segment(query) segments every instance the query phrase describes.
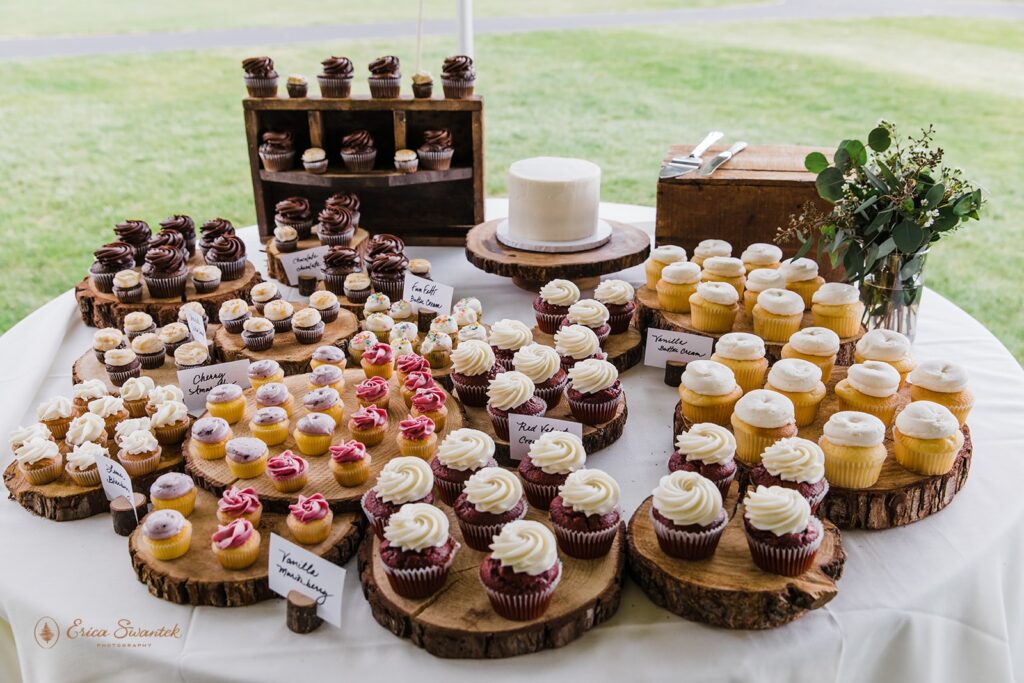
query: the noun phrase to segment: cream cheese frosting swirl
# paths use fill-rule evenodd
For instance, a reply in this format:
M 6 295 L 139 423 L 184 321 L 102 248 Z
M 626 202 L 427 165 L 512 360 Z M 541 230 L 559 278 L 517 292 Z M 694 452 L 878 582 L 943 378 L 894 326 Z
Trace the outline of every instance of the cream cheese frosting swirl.
M 732 252 L 732 246 L 729 242 L 718 239 L 708 239 L 700 241 L 694 251 L 694 256 L 705 259 L 718 256 L 729 257 Z
M 680 526 L 698 525 L 706 527 L 711 525 L 720 517 L 722 510 L 722 498 L 717 486 L 708 479 L 695 472 L 679 470 L 668 475 L 662 476 L 653 492 L 653 507 L 660 514 Z
M 559 354 L 554 348 L 536 343 L 532 343 L 521 348 L 516 352 L 513 358 L 513 366 L 515 370 L 521 372 L 531 379 L 536 385 L 548 380 L 560 370 L 561 364 Z
M 139 311 L 129 313 L 125 316 L 123 325 L 126 332 L 138 332 L 149 329 L 155 323 L 149 314 Z
M 467 499 L 478 511 L 501 515 L 516 506 L 523 497 L 522 485 L 518 477 L 510 471 L 500 467 L 485 467 L 474 473 L 465 483 L 463 490 Z
M 693 284 L 699 282 L 700 278 L 701 270 L 697 264 L 690 262 L 682 261 L 670 264 L 663 269 L 661 275 L 661 279 L 670 284 Z
M 777 392 L 763 389 L 757 389 L 749 392 L 739 399 L 734 408 L 734 413 L 739 419 L 748 424 L 759 428 L 770 429 L 778 428 L 794 422 L 795 416 L 794 405 L 789 398 Z
M 120 390 L 120 394 L 122 399 L 130 401 L 138 401 L 147 398 L 150 391 L 155 388 L 155 381 L 149 376 L 132 377 L 125 381 Z
M 389 518 L 383 535 L 389 543 L 406 551 L 418 552 L 427 548 L 445 545 L 449 538 L 449 523 L 447 515 L 435 506 L 425 503 L 411 503 L 403 506 Z
M 566 474 L 585 468 L 586 458 L 586 453 L 580 438 L 569 432 L 553 431 L 542 434 L 529 448 L 528 455 L 533 465 L 550 474 Z
M 703 265 L 703 270 L 709 274 L 716 276 L 733 278 L 741 276 L 745 274 L 745 268 L 743 263 L 740 259 L 726 256 L 713 256 L 704 260 Z
M 378 478 L 375 488 L 378 497 L 383 501 L 395 504 L 402 504 L 425 498 L 432 491 L 434 484 L 434 477 L 429 465 L 423 460 L 417 457 L 404 456 L 392 459 L 383 467 Z
M 856 343 L 856 350 L 863 359 L 870 360 L 894 362 L 901 360 L 910 353 L 910 343 L 907 337 L 896 331 L 879 328 L 868 332 Z
M 569 325 L 558 330 L 554 336 L 556 352 L 560 355 L 570 357 L 577 360 L 588 358 L 600 351 L 600 344 L 598 338 L 591 328 L 581 325 Z
M 67 457 L 68 466 L 73 470 L 82 472 L 96 465 L 97 457 L 101 456 L 105 457 L 109 455 L 107 449 L 92 441 L 87 441 L 74 447 Z
M 161 385 L 153 388 L 148 392 L 148 401 L 150 405 L 157 406 L 167 401 L 184 401 L 184 396 L 182 390 L 178 387 L 174 385 Z
M 567 315 L 568 321 L 572 324 L 580 324 L 594 329 L 603 325 L 609 320 L 609 312 L 606 306 L 594 299 L 583 299 L 578 301 L 570 306 Z
M 818 275 L 818 265 L 814 260 L 807 258 L 800 258 L 796 259 L 789 259 L 782 263 L 781 270 L 786 279 L 787 283 L 807 281 L 815 279 Z
M 821 448 L 815 442 L 798 437 L 780 439 L 763 451 L 761 463 L 769 473 L 786 481 L 815 483 L 821 480 L 825 475 L 824 464 L 825 457 Z
M 187 409 L 184 403 L 177 401 L 166 401 L 158 406 L 156 411 L 151 420 L 153 427 L 157 428 L 170 426 L 188 420 L 188 414 Z
M 753 270 L 746 275 L 745 289 L 755 293 L 774 288 L 785 289 L 786 282 L 785 277 L 780 269 L 764 269 L 763 268 Z
M 60 455 L 59 448 L 55 442 L 46 439 L 38 438 L 33 438 L 21 445 L 14 453 L 16 459 L 19 464 L 26 465 L 31 465 L 46 458 L 57 459 Z
M 770 288 L 759 293 L 757 299 L 757 305 L 769 313 L 782 316 L 790 316 L 802 314 L 804 307 L 804 303 L 802 297 L 794 291 L 778 288 Z
M 464 375 L 482 375 L 490 371 L 495 363 L 495 357 L 491 346 L 485 342 L 477 340 L 468 340 L 460 343 L 451 355 L 452 371 Z
M 123 333 L 119 330 L 115 328 L 103 328 L 94 332 L 93 339 L 93 348 L 100 351 L 106 351 L 118 347 L 125 339 Z
M 665 264 L 669 264 L 682 261 L 686 261 L 687 257 L 687 253 L 682 247 L 675 245 L 662 245 L 652 249 L 650 258 L 654 261 Z
M 477 470 L 484 467 L 492 461 L 495 451 L 495 443 L 489 435 L 479 430 L 468 428 L 460 428 L 449 433 L 439 446 L 436 456 L 439 462 L 448 468 L 460 471 Z
M 685 388 L 698 394 L 709 396 L 717 396 L 726 395 L 734 391 L 737 385 L 733 371 L 728 367 L 715 361 L 707 360 L 696 360 L 688 363 L 681 377 L 681 383 Z
M 517 520 L 503 526 L 499 534 L 495 536 L 491 545 L 491 557 L 502 565 L 510 567 L 516 572 L 536 576 L 549 570 L 558 563 L 557 544 L 553 533 L 542 523 L 526 520 Z
M 86 401 L 98 398 L 108 394 L 106 384 L 102 381 L 95 378 L 73 385 L 73 398 Z M 133 379 L 143 379 L 141 378 L 130 378 Z M 147 377 L 149 381 L 153 380 Z M 123 394 L 123 386 L 122 388 L 122 396 Z
M 145 333 L 136 337 L 132 340 L 131 347 L 137 354 L 149 354 L 164 353 L 164 344 L 156 333 Z
M 175 361 L 183 365 L 194 366 L 204 363 L 209 359 L 209 350 L 206 345 L 198 342 L 188 342 L 175 349 L 174 354 Z
M 63 396 L 55 396 L 41 403 L 37 408 L 37 419 L 41 421 L 49 421 L 71 417 L 72 412 L 72 404 L 70 400 Z
M 580 290 L 573 282 L 563 279 L 555 279 L 542 286 L 539 292 L 540 298 L 545 302 L 552 305 L 566 307 L 570 306 L 578 301 L 580 297 Z
M 499 409 L 508 411 L 529 401 L 534 395 L 534 384 L 527 375 L 517 371 L 510 371 L 499 374 L 490 381 L 487 391 L 490 405 Z
M 173 344 L 187 340 L 190 334 L 187 326 L 183 323 L 177 322 L 172 322 L 159 329 L 158 335 L 159 339 L 165 344 Z
M 913 438 L 924 439 L 943 439 L 958 433 L 960 429 L 958 420 L 945 406 L 929 401 L 913 401 L 896 415 L 895 426 L 902 434 Z
M 941 393 L 952 393 L 966 390 L 968 383 L 968 376 L 966 370 L 961 366 L 951 362 L 940 360 L 928 360 L 921 363 L 908 374 L 908 381 L 915 386 L 928 390 Z
M 697 294 L 706 301 L 711 303 L 728 306 L 735 305 L 739 297 L 737 290 L 730 284 L 723 282 L 702 282 L 697 287 Z
M 618 483 L 610 475 L 603 471 L 594 469 L 582 469 L 569 474 L 565 481 L 559 489 L 559 494 L 562 498 L 562 502 L 577 512 L 587 515 L 605 515 L 616 509 L 620 498 L 620 491 Z
M 78 445 L 86 442 L 97 441 L 102 437 L 105 432 L 105 420 L 101 416 L 91 413 L 85 413 L 74 419 L 70 425 L 66 437 L 68 443 L 74 445 Z
M 679 434 L 676 439 L 676 450 L 685 456 L 688 462 L 696 461 L 707 464 L 724 464 L 733 461 L 736 449 L 736 441 L 734 435 L 725 427 L 712 423 L 698 423 L 691 426 L 689 430 Z
M 36 422 L 26 427 L 18 427 L 9 434 L 9 444 L 13 447 L 20 445 L 34 438 L 41 438 L 47 440 L 51 439 L 51 433 L 48 427 L 40 422 Z
M 848 369 L 847 380 L 854 389 L 866 395 L 881 398 L 886 398 L 895 394 L 899 388 L 900 380 L 900 374 L 890 365 L 882 361 L 870 360 L 854 365 Z
M 806 529 L 810 520 L 810 506 L 806 499 L 796 490 L 777 486 L 759 486 L 753 490 L 749 490 L 744 501 L 745 515 L 751 526 L 759 530 L 771 532 L 777 536 L 801 532 Z
M 791 335 L 788 342 L 793 350 L 803 354 L 815 356 L 830 356 L 838 353 L 840 345 L 840 338 L 833 330 L 822 327 L 806 327 Z
M 740 361 L 758 360 L 765 357 L 766 349 L 763 339 L 754 334 L 741 332 L 731 332 L 720 337 L 714 346 L 714 353 L 724 358 Z
M 855 411 L 839 411 L 829 417 L 823 428 L 823 433 L 829 442 L 839 446 L 870 447 L 882 444 L 885 434 L 885 425 L 881 420 L 872 415 Z
M 801 359 L 781 359 L 774 364 L 768 373 L 767 380 L 771 387 L 785 392 L 807 392 L 814 391 L 821 383 L 822 371 L 817 365 Z
M 396 323 L 387 313 L 377 312 L 366 315 L 363 324 L 365 330 L 377 333 L 387 333 L 391 331 Z
M 489 341 L 492 346 L 504 350 L 516 350 L 533 341 L 531 330 L 521 321 L 509 319 L 502 319 L 492 325 Z
M 783 256 L 782 250 L 776 245 L 765 243 L 754 243 L 745 248 L 740 257 L 742 262 L 754 265 L 767 265 L 780 262 Z
M 576 363 L 568 372 L 572 387 L 577 391 L 584 394 L 593 394 L 613 386 L 618 379 L 618 371 L 613 364 L 605 360 L 591 358 Z
M 104 364 L 115 367 L 123 367 L 134 363 L 137 357 L 135 352 L 128 348 L 120 349 L 115 348 L 104 352 Z
M 624 305 L 633 301 L 635 297 L 635 288 L 629 283 L 620 279 L 611 279 L 600 282 L 595 290 L 594 299 L 607 305 Z
M 301 310 L 295 313 L 292 319 L 292 323 L 293 327 L 301 328 L 313 328 L 319 325 L 322 321 L 322 317 L 320 313 L 316 308 L 310 307 Z
M 126 412 L 125 409 L 123 399 L 119 397 L 107 396 L 103 396 L 89 402 L 88 407 L 89 412 L 104 418 Z
M 853 285 L 845 283 L 835 282 L 825 282 L 812 296 L 812 302 L 824 305 L 844 305 L 857 303 L 860 299 L 859 290 Z
M 159 443 L 152 432 L 140 430 L 137 430 L 127 435 L 121 440 L 120 445 L 121 449 L 127 453 L 136 454 L 155 452 L 159 447 Z

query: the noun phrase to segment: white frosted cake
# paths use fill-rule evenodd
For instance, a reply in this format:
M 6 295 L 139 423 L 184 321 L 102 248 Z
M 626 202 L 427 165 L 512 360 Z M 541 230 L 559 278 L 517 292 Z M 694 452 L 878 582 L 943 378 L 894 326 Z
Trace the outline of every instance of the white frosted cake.
M 508 220 L 508 233 L 510 237 L 526 240 L 553 242 L 570 242 L 589 238 L 597 233 L 601 170 L 596 164 L 581 159 L 554 157 L 536 157 L 513 162 L 508 172 L 509 213 Z

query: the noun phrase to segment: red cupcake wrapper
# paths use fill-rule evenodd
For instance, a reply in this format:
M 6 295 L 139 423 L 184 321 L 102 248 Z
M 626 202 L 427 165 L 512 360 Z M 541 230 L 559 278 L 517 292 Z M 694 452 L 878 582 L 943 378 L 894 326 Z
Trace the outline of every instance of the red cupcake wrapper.
M 435 476 L 435 485 L 442 501 L 448 505 L 453 506 L 455 501 L 462 492 L 464 487 L 464 482 L 446 481 Z
M 500 439 L 508 441 L 509 437 L 509 418 L 507 414 L 503 416 L 495 414 L 491 410 L 487 410 L 488 414 L 491 420 L 492 425 L 495 431 L 495 435 Z
M 461 545 L 456 542 L 454 548 L 447 561 L 444 565 L 423 568 L 407 569 L 393 568 L 384 564 L 384 571 L 393 590 L 400 596 L 411 599 L 421 599 L 429 597 L 443 588 L 446 582 L 450 568 Z
M 482 552 L 489 552 L 493 539 L 501 530 L 504 526 L 512 521 L 517 521 L 525 518 L 529 506 L 524 504 L 522 514 L 514 520 L 497 524 L 483 525 L 477 525 L 458 519 L 459 527 L 467 546 L 474 550 Z
M 581 422 L 588 425 L 597 425 L 605 423 L 613 419 L 617 410 L 619 397 L 599 403 L 573 400 L 571 397 L 567 396 L 567 400 L 569 404 L 572 415 Z
M 808 523 L 818 529 L 818 535 L 814 542 L 802 547 L 784 547 L 768 545 L 759 541 L 747 533 L 748 546 L 754 563 L 762 570 L 771 573 L 793 577 L 801 575 L 810 570 L 813 565 L 815 556 L 823 540 L 824 534 L 822 523 L 818 518 L 811 516 Z
M 149 290 L 151 297 L 156 298 L 168 298 L 179 297 L 184 293 L 187 279 L 187 272 L 177 276 L 167 277 L 144 276 L 144 280 Z
M 672 557 L 689 560 L 702 560 L 711 557 L 715 551 L 729 520 L 728 516 L 723 516 L 721 523 L 716 526 L 697 532 L 674 529 L 664 524 L 654 516 L 652 506 L 650 515 L 661 550 Z
M 453 377 L 451 379 L 460 402 L 467 406 L 478 407 L 485 407 L 488 401 L 487 390 L 487 385 L 470 385 L 461 383 Z
M 369 511 L 366 506 L 367 497 L 374 494 L 372 489 L 366 491 L 360 499 L 360 505 L 370 527 L 378 538 L 384 540 L 384 532 L 388 519 L 378 517 Z
M 543 400 L 546 405 L 548 410 L 555 408 L 560 402 L 568 382 L 567 376 L 558 386 L 546 387 L 535 386 L 535 396 Z
M 558 314 L 546 313 L 538 311 L 534 309 L 536 321 L 539 329 L 548 334 L 555 334 L 559 329 L 567 314 L 563 313 Z
M 556 524 L 552 525 L 560 549 L 565 553 L 573 557 L 583 559 L 591 559 L 606 556 L 609 551 L 621 525 L 621 522 L 607 529 L 592 531 L 582 531 L 566 529 Z
M 538 509 L 548 511 L 551 503 L 558 494 L 560 485 L 555 485 L 537 484 L 521 477 L 524 493 L 529 504 Z
M 543 591 L 525 594 L 511 594 L 501 593 L 490 588 L 485 585 L 484 589 L 496 613 L 507 619 L 518 621 L 527 621 L 538 618 L 545 612 L 549 605 L 554 592 L 562 577 L 563 569 L 560 559 L 558 562 L 559 570 L 557 577 Z

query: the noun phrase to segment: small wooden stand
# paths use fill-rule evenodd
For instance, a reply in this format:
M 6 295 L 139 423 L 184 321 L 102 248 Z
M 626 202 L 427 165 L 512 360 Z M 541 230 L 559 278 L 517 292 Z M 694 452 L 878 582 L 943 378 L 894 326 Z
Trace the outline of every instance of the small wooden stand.
M 623 579 L 625 541 L 621 531 L 607 556 L 592 560 L 581 560 L 559 553 L 563 564 L 561 581 L 555 590 L 550 606 L 541 618 L 526 622 L 507 620 L 495 613 L 479 580 L 479 567 L 486 554 L 463 545 L 455 557 L 446 586 L 430 598 L 413 600 L 398 596 L 389 585 L 379 554 L 380 541 L 372 534 L 367 535 L 359 549 L 358 562 L 363 591 L 375 619 L 388 630 L 439 657 L 479 659 L 510 657 L 564 646 L 614 615 L 619 606 Z M 441 508 L 449 514 L 451 535 L 462 543 L 461 531 L 451 510 L 442 504 Z M 530 509 L 528 518 L 550 525 L 546 514 Z
M 286 515 L 263 510 L 258 530 L 261 536 L 259 557 L 250 567 L 240 570 L 223 569 L 210 548 L 210 538 L 219 525 L 216 515 L 217 497 L 201 489 L 197 494 L 196 508 L 187 520 L 193 525 L 190 549 L 181 558 L 165 561 L 154 558 L 139 528 L 129 537 L 129 553 L 133 568 L 139 581 L 147 586 L 152 595 L 174 603 L 223 607 L 242 606 L 277 597 L 268 586 L 268 567 L 270 536 L 273 532 L 295 543 L 286 523 Z M 363 534 L 365 523 L 361 514 L 335 514 L 331 530 L 326 540 L 314 546 L 304 546 L 307 550 L 339 566 L 344 564 L 356 551 Z
M 315 600 L 298 591 L 294 590 L 289 592 L 286 601 L 286 626 L 293 632 L 299 634 L 307 634 L 316 630 L 324 622 L 317 614 L 317 605 Z
M 136 491 L 131 502 L 124 496 L 120 496 L 109 502 L 109 508 L 115 533 L 121 536 L 128 536 L 133 532 L 147 512 L 148 500 L 146 496 Z
M 383 442 L 368 449 L 372 459 L 369 480 L 359 487 L 347 488 L 337 483 L 330 470 L 328 455 L 306 456 L 298 449 L 292 436 L 280 445 L 270 447 L 271 456 L 290 449 L 308 461 L 309 467 L 308 483 L 301 491 L 293 493 L 278 492 L 266 476 L 239 480 L 231 472 L 225 459 L 205 460 L 193 454 L 190 439 L 186 440 L 183 449 L 186 460 L 186 469 L 199 486 L 218 495 L 226 488 L 234 484 L 255 488 L 266 510 L 285 513 L 289 504 L 295 501 L 300 492 L 306 496 L 318 492 L 323 494 L 335 512 L 355 512 L 361 514 L 360 499 L 365 491 L 373 486 L 380 471 L 387 462 L 399 454 L 396 438 L 400 421 L 409 414 L 397 385 L 397 377 L 392 377 L 388 431 Z M 347 424 L 348 417 L 356 408 L 355 387 L 365 377 L 362 369 L 349 369 L 344 372 L 345 386 L 342 396 L 345 404 L 345 417 L 335 431 L 333 442 L 340 443 L 351 438 Z M 295 405 L 290 423 L 290 431 L 306 412 L 302 405 L 302 397 L 309 390 L 307 378 L 303 375 L 287 377 L 284 382 L 294 397 Z M 456 400 L 450 395 L 447 404 L 448 412 L 445 429 L 438 432 L 439 443 L 449 431 L 463 427 L 463 414 Z M 249 437 L 251 433 L 248 423 L 255 411 L 254 390 L 248 389 L 245 393 L 247 404 L 245 418 L 232 426 L 234 437 Z
M 113 385 L 103 363 L 98 360 L 93 350 L 90 349 L 75 361 L 72 367 L 72 384 L 76 384 L 93 379 L 98 379 L 106 383 L 107 390 L 115 394 L 119 392 L 119 388 Z M 142 369 L 141 374 L 152 378 L 156 385 L 178 385 L 177 372 L 173 359 L 168 357 L 162 366 L 152 370 Z M 215 327 L 211 326 L 209 330 L 212 336 Z
M 684 332 L 717 340 L 722 334 L 699 331 L 693 327 L 689 313 L 677 313 L 665 312 L 658 307 L 657 293 L 643 286 L 636 290 L 636 301 L 637 305 L 636 322 L 641 332 L 645 334 L 648 328 L 664 329 Z M 854 363 L 855 345 L 865 332 L 863 326 L 860 333 L 854 337 L 842 339 L 836 361 L 836 366 L 848 366 Z M 753 334 L 753 321 L 742 309 L 742 301 L 741 308 L 731 332 L 745 332 Z M 771 364 L 780 359 L 783 343 L 765 342 L 766 357 Z M 800 328 L 814 326 L 812 314 L 806 311 Z
M 643 335 L 631 324 L 625 332 L 608 336 L 603 346 L 603 350 L 608 356 L 607 360 L 613 364 L 620 373 L 642 362 L 644 352 Z M 547 334 L 535 326 L 532 331 L 534 341 L 554 348 L 554 335 Z
M 465 243 L 466 256 L 470 263 L 483 271 L 512 279 L 517 286 L 535 292 L 544 284 L 553 279 L 560 278 L 572 280 L 582 289 L 591 289 L 598 283 L 600 276 L 617 272 L 644 262 L 650 253 L 651 235 L 632 225 L 608 220 L 614 231 L 609 242 L 597 248 L 581 252 L 552 254 L 519 250 L 506 247 L 496 237 L 497 226 L 503 219 L 484 222 L 470 230 Z
M 783 625 L 827 604 L 836 595 L 845 560 L 839 531 L 828 521 L 823 522 L 825 536 L 816 556 L 813 568 L 799 577 L 788 577 L 767 573 L 758 568 L 751 559 L 742 522 L 743 508 L 738 503 L 738 487 L 735 483 L 725 505 L 731 516 L 714 555 L 708 560 L 690 561 L 674 558 L 664 553 L 659 546 L 650 515 L 652 497 L 646 498 L 629 521 L 628 537 L 630 574 L 654 603 L 684 618 L 730 629 L 769 629 Z
M 281 253 L 276 245 L 275 240 L 272 238 L 265 241 L 267 264 L 267 276 L 289 286 L 297 286 L 298 282 L 293 282 L 288 278 L 287 273 L 280 260 Z M 358 251 L 362 251 L 362 247 L 369 237 L 369 232 L 362 228 L 357 228 L 348 246 Z M 315 248 L 321 246 L 320 240 L 316 236 L 299 241 L 294 251 L 301 251 Z

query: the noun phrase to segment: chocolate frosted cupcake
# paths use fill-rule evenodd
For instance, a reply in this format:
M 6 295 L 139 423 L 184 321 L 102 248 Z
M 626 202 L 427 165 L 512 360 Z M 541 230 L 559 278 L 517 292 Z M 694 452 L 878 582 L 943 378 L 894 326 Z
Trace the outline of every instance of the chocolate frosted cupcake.
M 142 268 L 142 274 L 151 296 L 155 298 L 170 298 L 183 296 L 185 291 L 188 270 L 182 250 L 166 246 L 162 246 L 150 250 L 146 253 L 145 262 Z
M 294 228 L 298 234 L 299 239 L 308 239 L 314 221 L 309 200 L 303 197 L 289 197 L 275 204 L 275 211 L 274 220 L 276 225 Z
M 217 217 L 203 224 L 199 244 L 200 251 L 205 256 L 206 253 L 217 239 L 223 236 L 235 234 L 235 230 L 231 222 L 223 218 Z
M 94 252 L 95 260 L 89 269 L 89 274 L 96 289 L 107 294 L 112 291 L 114 277 L 119 272 L 126 269 L 132 269 L 135 265 L 135 249 L 132 245 L 125 242 L 118 241 L 106 244 Z
M 160 222 L 161 230 L 173 230 L 179 232 L 185 240 L 186 247 L 189 257 L 194 256 L 196 247 L 196 234 L 195 225 L 193 219 L 186 215 L 180 215 L 176 214 Z
M 341 143 L 341 154 L 346 170 L 353 172 L 361 172 L 373 170 L 377 152 L 372 137 L 367 130 L 358 130 L 343 137 Z
M 370 63 L 369 70 L 371 74 L 368 79 L 371 97 L 376 98 L 398 98 L 400 91 L 401 78 L 400 69 L 400 61 L 397 56 L 387 55 L 378 58 Z
M 370 238 L 366 251 L 366 261 L 370 262 L 378 256 L 382 254 L 403 254 L 405 249 L 405 244 L 403 240 L 395 235 L 387 233 L 379 233 Z
M 353 75 L 353 64 L 347 57 L 339 56 L 331 56 L 321 62 L 323 69 L 317 77 L 322 98 L 349 98 L 351 91 L 351 86 Z
M 273 60 L 267 56 L 248 57 L 242 61 L 242 67 L 245 72 L 244 80 L 250 97 L 257 98 L 268 98 L 277 97 L 278 75 L 274 68 Z
M 330 246 L 348 246 L 355 232 L 355 224 L 352 213 L 348 210 L 343 208 L 332 208 L 326 207 L 318 215 L 318 222 L 317 232 L 321 243 Z
M 403 293 L 406 269 L 408 265 L 408 259 L 402 254 L 382 254 L 373 259 L 368 269 L 371 281 L 375 290 L 384 294 L 393 299 L 400 299 Z
M 442 68 L 441 80 L 445 97 L 452 99 L 463 99 L 474 95 L 475 73 L 473 61 L 471 57 L 464 55 L 455 55 L 445 59 Z
M 357 195 L 353 193 L 336 193 L 327 198 L 324 205 L 330 208 L 342 208 L 347 209 L 353 213 L 353 219 L 356 224 L 359 224 L 360 216 L 361 203 Z
M 428 130 L 424 132 L 424 143 L 418 148 L 417 153 L 425 170 L 446 170 L 450 168 L 454 150 L 450 132 L 446 129 Z
M 363 264 L 362 259 L 356 251 L 344 246 L 335 246 L 330 248 L 323 257 L 323 272 L 326 290 L 338 295 L 346 294 L 344 287 L 346 276 L 353 273 L 361 273 Z
M 134 219 L 128 219 L 115 226 L 114 230 L 117 236 L 118 241 L 129 244 L 134 250 L 134 257 L 135 265 L 139 267 L 143 264 L 149 241 L 152 235 L 151 229 L 145 221 Z
M 113 288 L 113 292 L 119 301 L 123 303 L 137 303 L 141 302 L 143 295 L 142 278 L 138 271 L 131 269 L 127 269 L 118 272 L 114 277 Z
M 241 278 L 244 272 L 246 260 L 246 249 L 243 241 L 235 235 L 226 235 L 217 239 L 206 253 L 205 257 L 207 264 L 218 267 L 221 271 L 223 280 L 229 281 Z
M 180 233 L 174 230 L 161 230 L 149 240 L 148 249 L 152 249 L 163 246 L 170 247 L 181 251 L 187 262 L 189 256 L 184 236 Z
M 285 171 L 291 169 L 294 164 L 295 153 L 293 137 L 290 132 L 265 131 L 261 137 L 262 143 L 259 147 L 259 155 L 263 162 L 265 169 L 269 171 Z

